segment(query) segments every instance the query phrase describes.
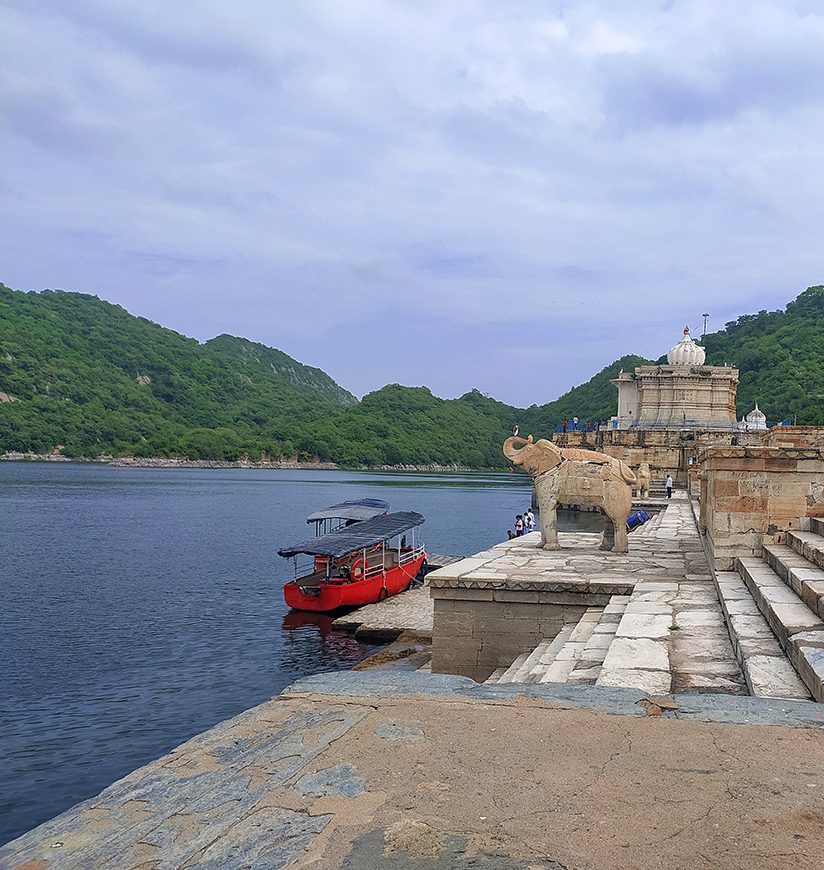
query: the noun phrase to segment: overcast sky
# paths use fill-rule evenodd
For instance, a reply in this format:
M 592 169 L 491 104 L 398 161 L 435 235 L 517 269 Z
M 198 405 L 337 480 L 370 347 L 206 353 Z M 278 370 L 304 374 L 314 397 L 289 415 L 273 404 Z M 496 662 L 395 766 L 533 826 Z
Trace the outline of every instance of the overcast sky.
M 787 0 L 540 2 L 328 0 L 233 0 L 183 3 L 101 0 L 1 0 L 0 165 L 2 282 L 18 289 L 59 288 L 93 293 L 202 341 L 224 331 L 262 341 L 326 371 L 358 396 L 391 382 L 428 386 L 439 396 L 454 397 L 473 387 L 520 406 L 549 401 L 626 352 L 658 357 L 709 311 L 710 330 L 743 313 L 782 307 L 810 284 L 824 283 L 824 3 Z

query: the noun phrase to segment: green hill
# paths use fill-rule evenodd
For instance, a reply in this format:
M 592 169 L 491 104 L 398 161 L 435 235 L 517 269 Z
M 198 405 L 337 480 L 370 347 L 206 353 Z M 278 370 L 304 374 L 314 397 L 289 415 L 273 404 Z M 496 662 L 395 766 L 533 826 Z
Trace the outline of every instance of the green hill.
M 48 452 L 60 446 L 67 455 L 185 456 L 195 459 L 314 457 L 350 466 L 457 464 L 473 467 L 504 467 L 500 444 L 517 422 L 523 434 L 549 435 L 563 419 L 604 420 L 615 414 L 617 397 L 609 379 L 650 361 L 626 355 L 552 402 L 520 410 L 472 390 L 454 401 L 437 398 L 425 387 L 386 386 L 359 401 L 319 369 L 305 366 L 278 350 L 241 338 L 224 334 L 202 344 L 92 296 L 54 291 L 22 293 L 0 285 L 0 451 Z M 797 416 L 799 424 L 824 424 L 824 287 L 811 287 L 783 310 L 744 316 L 705 338 L 708 363 L 737 365 L 741 373 L 738 401 L 739 417 L 757 402 L 771 420 Z
M 757 314 L 745 315 L 727 324 L 725 330 L 707 335 L 704 341 L 707 353 L 707 362 L 718 365 L 728 362 L 739 368 L 740 382 L 737 395 L 737 409 L 739 418 L 753 408 L 756 401 L 770 420 L 796 419 L 799 425 L 824 425 L 824 286 L 813 286 L 802 293 L 782 311 L 762 311 Z
M 0 390 L 16 400 L 0 404 L 0 450 L 45 452 L 61 444 L 69 455 L 130 454 L 150 456 L 182 453 L 194 458 L 236 458 L 241 452 L 293 454 L 300 427 L 355 399 L 320 370 L 306 367 L 284 354 L 244 340 L 223 336 L 203 345 L 92 296 L 55 291 L 21 293 L 0 285 Z
M 637 366 L 650 364 L 650 361 L 636 355 L 627 355 L 607 366 L 585 383 L 575 387 L 552 402 L 540 406 L 534 405 L 524 411 L 522 415 L 523 424 L 520 428 L 524 431 L 545 433 L 552 432 L 565 419 L 570 421 L 577 416 L 580 422 L 607 420 L 617 412 L 617 390 L 610 382 L 622 370 L 631 371 Z

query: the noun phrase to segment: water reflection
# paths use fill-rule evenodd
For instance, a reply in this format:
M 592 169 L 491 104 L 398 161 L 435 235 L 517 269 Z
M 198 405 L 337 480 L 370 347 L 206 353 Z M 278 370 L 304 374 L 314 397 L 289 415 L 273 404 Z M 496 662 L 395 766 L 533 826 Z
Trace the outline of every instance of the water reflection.
M 336 670 L 356 664 L 375 648 L 355 639 L 353 634 L 333 629 L 332 621 L 344 611 L 336 612 L 332 615 L 300 611 L 289 611 L 282 619 L 283 640 L 279 655 L 281 668 L 294 668 L 304 674 L 315 673 L 327 670 Z

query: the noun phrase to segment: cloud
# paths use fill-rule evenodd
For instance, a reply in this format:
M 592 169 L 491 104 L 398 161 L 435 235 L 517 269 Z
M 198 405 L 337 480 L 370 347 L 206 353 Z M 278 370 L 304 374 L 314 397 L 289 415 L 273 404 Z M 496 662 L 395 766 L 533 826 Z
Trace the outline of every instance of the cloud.
M 481 0 L 452 4 L 344 0 L 338 3 L 202 2 L 184 9 L 155 2 L 122 5 L 93 0 L 18 0 L 4 10 L 7 53 L 0 93 L 6 209 L 0 243 L 6 283 L 22 288 L 60 287 L 93 292 L 202 340 L 220 332 L 245 334 L 321 367 L 359 394 L 396 380 L 427 384 L 439 395 L 458 395 L 473 386 L 512 403 L 545 402 L 627 352 L 659 357 L 705 309 L 717 326 L 743 312 L 782 305 L 808 285 L 821 282 L 824 185 L 818 145 L 824 133 L 824 64 L 820 57 L 824 15 L 810 2 L 553 2 L 510 5 Z

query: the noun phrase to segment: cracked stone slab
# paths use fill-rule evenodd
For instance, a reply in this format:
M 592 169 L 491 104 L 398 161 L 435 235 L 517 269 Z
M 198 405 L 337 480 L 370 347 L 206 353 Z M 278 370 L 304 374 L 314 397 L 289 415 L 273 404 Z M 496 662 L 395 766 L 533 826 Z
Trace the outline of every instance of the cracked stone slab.
M 277 702 L 268 702 L 191 739 L 164 757 L 119 780 L 91 800 L 83 802 L 0 849 L 0 867 L 11 854 L 17 863 L 45 861 L 55 870 L 55 853 L 50 844 L 58 841 L 72 846 L 71 852 L 60 852 L 61 862 L 70 854 L 72 860 L 63 865 L 72 869 L 107 867 L 110 856 L 124 853 L 142 841 L 162 847 L 164 866 L 181 867 L 219 838 L 230 837 L 230 832 L 251 813 L 268 789 L 284 785 L 367 715 L 367 709 L 331 704 L 322 709 L 302 709 L 278 722 Z M 282 824 L 285 840 L 303 842 L 302 837 L 314 838 L 320 829 L 318 821 L 304 815 L 300 818 L 265 819 L 266 825 Z M 189 835 L 180 838 L 181 818 L 190 817 Z M 107 827 L 106 837 L 93 835 L 102 823 Z
M 669 656 L 667 646 L 664 642 L 645 638 L 624 638 L 616 637 L 610 646 L 604 664 L 604 671 L 641 668 L 668 671 L 669 667 Z

